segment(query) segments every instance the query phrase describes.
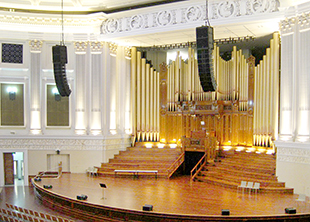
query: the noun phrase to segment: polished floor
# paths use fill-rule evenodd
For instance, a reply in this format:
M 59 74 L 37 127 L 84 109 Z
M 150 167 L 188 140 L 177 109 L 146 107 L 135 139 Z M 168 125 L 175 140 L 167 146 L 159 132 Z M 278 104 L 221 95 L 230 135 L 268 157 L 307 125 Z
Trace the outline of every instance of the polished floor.
M 140 178 L 136 179 L 132 177 L 92 177 L 85 174 L 65 174 L 59 179 L 43 178 L 39 185 L 49 184 L 53 185 L 52 191 L 62 195 L 76 199 L 77 195 L 84 194 L 88 196 L 87 202 L 121 208 L 136 210 L 141 210 L 143 205 L 148 204 L 153 205 L 153 211 L 161 213 L 207 215 L 221 215 L 221 209 L 229 209 L 232 215 L 280 215 L 285 213 L 285 208 L 290 207 L 295 207 L 298 213 L 306 213 L 310 212 L 310 202 L 297 202 L 298 195 L 286 194 L 248 194 L 250 193 L 215 186 L 200 182 L 196 182 L 190 183 L 188 176 L 183 176 L 171 179 Z M 26 207 L 26 201 L 22 198 L 17 199 Z M 104 183 L 108 188 L 101 188 L 99 183 Z
M 290 207 L 295 207 L 298 213 L 310 213 L 310 202 L 297 202 L 298 195 L 286 194 L 253 194 L 215 186 L 200 182 L 196 182 L 190 183 L 188 176 L 183 176 L 171 179 L 139 178 L 128 177 L 124 178 L 120 176 L 115 177 L 92 177 L 85 174 L 65 174 L 59 179 L 44 178 L 40 183 L 41 186 L 46 185 L 53 185 L 52 191 L 70 198 L 76 199 L 77 195 L 84 194 L 88 196 L 87 202 L 103 205 L 134 210 L 141 210 L 143 205 L 148 204 L 153 205 L 153 211 L 163 213 L 199 215 L 220 215 L 222 209 L 229 209 L 232 215 L 281 215 L 285 214 L 285 208 Z M 0 206 L 4 207 L 6 202 L 19 206 L 58 215 L 59 214 L 41 205 L 35 198 L 32 187 L 16 186 L 4 187 L 0 195 Z M 101 188 L 99 183 L 104 183 L 107 188 Z

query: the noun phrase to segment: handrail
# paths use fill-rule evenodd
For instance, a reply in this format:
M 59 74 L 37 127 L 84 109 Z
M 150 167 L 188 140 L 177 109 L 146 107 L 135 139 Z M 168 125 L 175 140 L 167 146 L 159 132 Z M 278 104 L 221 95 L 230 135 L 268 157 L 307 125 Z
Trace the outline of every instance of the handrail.
M 206 152 L 204 155 L 195 166 L 191 171 L 191 176 L 190 180 L 193 181 L 196 176 L 201 170 L 204 165 L 205 167 L 207 154 Z M 197 171 L 198 166 L 199 168 Z M 194 176 L 193 174 L 194 172 Z
M 168 173 L 168 180 L 178 168 L 184 161 L 185 152 L 182 152 L 182 153 L 174 162 L 169 168 L 167 171 Z
M 34 177 L 37 178 L 44 176 L 46 173 L 52 171 L 50 170 L 54 170 L 58 169 L 57 174 L 58 174 L 56 178 L 57 179 L 59 179 L 62 175 L 62 162 L 59 163 L 57 168 L 50 169 L 42 172 L 40 174 L 40 172 Z

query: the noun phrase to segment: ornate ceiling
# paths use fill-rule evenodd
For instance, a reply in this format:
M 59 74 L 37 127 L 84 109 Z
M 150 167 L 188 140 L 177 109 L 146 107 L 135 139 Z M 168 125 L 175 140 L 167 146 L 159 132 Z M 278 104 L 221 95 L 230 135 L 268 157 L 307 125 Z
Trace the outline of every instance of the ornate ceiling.
M 140 46 L 148 46 L 189 42 L 196 41 L 195 28 L 205 24 L 206 16 L 206 2 L 208 2 L 208 17 L 215 31 L 215 39 L 232 38 L 241 38 L 246 36 L 261 37 L 279 30 L 279 20 L 284 19 L 289 7 L 294 4 L 301 3 L 306 1 L 278 0 L 230 0 L 226 1 L 218 0 L 176 0 L 172 1 L 140 0 L 63 0 L 64 8 L 65 39 L 69 41 L 112 41 L 120 44 Z M 59 39 L 61 20 L 61 0 L 1 0 L 0 11 L 0 38 L 19 39 L 33 39 L 52 40 Z

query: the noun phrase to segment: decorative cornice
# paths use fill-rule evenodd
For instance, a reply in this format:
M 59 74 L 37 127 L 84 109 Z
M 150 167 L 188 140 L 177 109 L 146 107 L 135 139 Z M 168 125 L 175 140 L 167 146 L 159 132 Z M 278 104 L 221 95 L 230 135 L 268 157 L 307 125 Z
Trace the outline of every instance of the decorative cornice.
M 43 41 L 37 40 L 33 40 L 29 41 L 30 52 L 31 51 L 33 53 L 41 53 L 42 45 L 43 45 Z
M 14 12 L 16 13 L 10 12 L 1 12 L 0 17 L 0 23 L 18 24 L 25 25 L 31 25 L 54 26 L 60 26 L 62 23 L 62 18 L 59 16 L 55 16 L 44 14 L 41 15 L 39 14 L 34 15 L 30 13 L 22 13 Z M 89 26 L 100 25 L 105 18 L 101 15 L 94 16 L 80 15 L 78 16 L 71 16 L 63 19 L 65 27 L 66 26 Z
M 146 14 L 140 14 L 128 17 L 116 18 L 110 18 L 102 22 L 100 30 L 100 33 L 104 35 L 117 34 L 132 32 L 138 30 L 148 30 L 154 29 L 158 30 L 159 28 L 190 24 L 204 22 L 206 19 L 206 7 L 204 3 L 185 7 L 176 8 L 168 10 L 163 10 Z M 228 1 L 214 2 L 209 5 L 209 18 L 213 20 L 237 18 L 253 15 L 271 13 L 279 11 L 279 0 L 273 0 L 269 1 L 261 0 L 230 0 Z

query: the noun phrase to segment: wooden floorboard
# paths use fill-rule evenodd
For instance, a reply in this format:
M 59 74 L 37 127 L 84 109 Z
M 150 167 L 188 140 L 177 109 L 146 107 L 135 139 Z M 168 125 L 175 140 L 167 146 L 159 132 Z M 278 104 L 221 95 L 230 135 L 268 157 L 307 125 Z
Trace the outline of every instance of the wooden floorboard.
M 138 179 L 131 178 L 97 177 L 91 177 L 84 174 L 66 174 L 60 179 L 43 178 L 39 186 L 51 184 L 53 187 L 51 191 L 64 196 L 75 199 L 77 195 L 84 194 L 88 196 L 87 202 L 95 204 L 132 210 L 141 210 L 143 205 L 148 204 L 153 205 L 153 212 L 172 214 L 203 215 L 221 215 L 221 209 L 229 209 L 232 215 L 284 215 L 286 207 L 295 207 L 298 213 L 310 213 L 310 203 L 298 203 L 294 200 L 297 199 L 297 195 L 287 194 L 257 194 L 257 195 L 239 192 L 234 190 L 199 182 L 189 183 L 189 177 L 185 176 L 169 179 L 140 178 Z M 107 187 L 104 193 L 105 199 L 102 199 L 103 195 L 102 188 L 98 185 L 103 182 Z

